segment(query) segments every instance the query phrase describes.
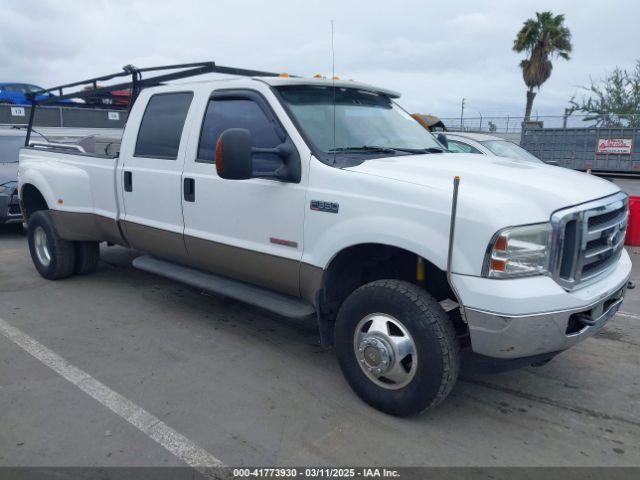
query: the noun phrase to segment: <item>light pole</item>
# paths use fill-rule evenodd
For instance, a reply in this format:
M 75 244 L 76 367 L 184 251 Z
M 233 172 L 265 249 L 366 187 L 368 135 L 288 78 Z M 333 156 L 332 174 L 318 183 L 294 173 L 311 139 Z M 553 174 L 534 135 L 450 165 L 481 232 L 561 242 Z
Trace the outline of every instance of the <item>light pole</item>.
M 464 130 L 463 125 L 463 117 L 464 113 L 465 101 L 466 100 L 463 96 L 461 104 L 461 106 L 460 125 L 461 123 L 460 128 L 462 130 Z

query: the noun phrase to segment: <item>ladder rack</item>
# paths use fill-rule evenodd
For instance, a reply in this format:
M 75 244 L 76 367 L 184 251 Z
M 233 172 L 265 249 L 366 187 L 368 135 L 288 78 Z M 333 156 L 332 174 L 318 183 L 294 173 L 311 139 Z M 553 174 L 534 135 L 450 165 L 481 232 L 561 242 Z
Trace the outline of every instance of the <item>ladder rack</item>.
M 129 90 L 130 99 L 129 104 L 130 109 L 141 90 L 145 88 L 162 84 L 166 82 L 211 73 L 215 73 L 239 76 L 279 76 L 278 73 L 216 65 L 215 61 L 138 68 L 131 65 L 127 65 L 123 67 L 122 71 L 110 74 L 45 89 L 29 93 L 28 97 L 31 103 L 25 146 L 29 146 L 36 108 L 41 105 L 58 103 L 62 100 L 73 99 L 82 99 L 103 93 L 107 93 L 119 90 Z M 124 77 L 131 77 L 131 80 L 107 86 L 99 86 L 97 82 L 103 82 Z M 93 88 L 65 93 L 65 89 L 91 86 Z M 37 96 L 51 94 L 48 98 L 36 100 Z M 144 75 L 154 73 L 159 73 L 148 78 Z M 169 70 L 178 70 L 173 72 L 161 73 Z

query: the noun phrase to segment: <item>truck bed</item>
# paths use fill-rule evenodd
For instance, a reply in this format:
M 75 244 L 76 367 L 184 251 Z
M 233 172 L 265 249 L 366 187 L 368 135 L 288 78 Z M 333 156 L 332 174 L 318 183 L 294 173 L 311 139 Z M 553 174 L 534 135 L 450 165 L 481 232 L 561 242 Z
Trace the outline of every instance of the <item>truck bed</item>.
M 77 213 L 90 213 L 116 220 L 119 215 L 116 184 L 116 169 L 118 162 L 118 156 L 84 151 L 63 146 L 36 146 L 21 148 L 19 156 L 22 188 L 30 183 L 41 186 L 40 190 L 49 209 Z M 46 189 L 41 187 L 46 184 Z M 46 182 L 41 181 L 46 178 Z

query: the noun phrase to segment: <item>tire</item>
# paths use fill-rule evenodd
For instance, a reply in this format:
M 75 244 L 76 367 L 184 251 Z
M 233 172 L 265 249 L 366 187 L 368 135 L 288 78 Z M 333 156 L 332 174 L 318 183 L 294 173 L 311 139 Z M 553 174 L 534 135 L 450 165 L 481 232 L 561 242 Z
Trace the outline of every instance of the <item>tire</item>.
M 424 290 L 408 282 L 396 280 L 380 280 L 365 285 L 353 292 L 343 303 L 338 313 L 335 328 L 335 343 L 338 359 L 343 373 L 351 387 L 365 402 L 377 409 L 389 414 L 400 416 L 414 415 L 439 404 L 447 397 L 456 382 L 460 366 L 459 349 L 453 325 L 438 303 Z M 389 369 L 380 375 L 376 368 Z
M 71 276 L 74 271 L 76 257 L 75 252 L 74 243 L 60 238 L 56 230 L 48 211 L 42 210 L 34 213 L 29 219 L 27 235 L 30 253 L 34 264 L 40 275 L 49 280 L 56 280 L 65 278 Z
M 95 272 L 97 270 L 100 254 L 99 243 L 94 241 L 76 241 L 75 244 L 75 262 L 74 273 L 82 275 Z

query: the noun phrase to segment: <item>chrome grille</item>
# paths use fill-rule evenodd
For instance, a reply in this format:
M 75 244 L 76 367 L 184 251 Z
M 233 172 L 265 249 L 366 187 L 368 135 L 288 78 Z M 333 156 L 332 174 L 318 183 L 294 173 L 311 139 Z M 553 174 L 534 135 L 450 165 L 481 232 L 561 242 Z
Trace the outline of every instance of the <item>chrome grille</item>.
M 552 217 L 554 245 L 552 263 L 552 273 L 556 281 L 564 287 L 570 289 L 595 278 L 610 268 L 619 258 L 623 248 L 628 218 L 628 196 L 621 192 L 612 196 L 556 212 Z

